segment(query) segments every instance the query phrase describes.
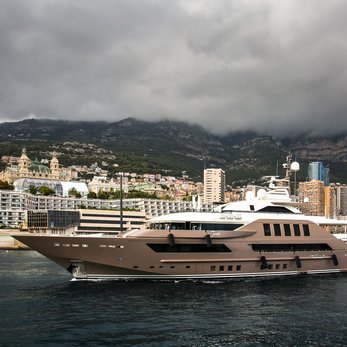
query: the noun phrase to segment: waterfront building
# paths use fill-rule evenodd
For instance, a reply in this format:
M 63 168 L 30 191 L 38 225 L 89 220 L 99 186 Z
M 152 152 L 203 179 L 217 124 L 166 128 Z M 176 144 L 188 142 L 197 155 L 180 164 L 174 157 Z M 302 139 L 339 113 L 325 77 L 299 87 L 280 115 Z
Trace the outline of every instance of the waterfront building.
M 76 227 L 75 233 L 80 234 L 100 232 L 108 234 L 119 233 L 117 232 L 138 228 L 145 223 L 146 219 L 145 213 L 140 211 L 129 211 L 127 210 L 123 211 L 122 218 L 121 217 L 121 214 L 119 210 L 106 210 L 84 209 L 79 210 L 80 216 L 80 224 Z M 121 225 L 121 219 L 123 220 Z
M 209 168 L 204 170 L 204 203 L 211 204 L 215 203 L 220 204 L 225 202 L 225 173 L 223 169 L 217 168 Z
M 50 210 L 44 211 L 40 210 L 32 211 L 27 211 L 26 218 L 23 228 L 32 231 L 43 233 L 49 232 L 54 234 L 65 233 L 65 229 L 71 228 L 71 232 L 76 234 L 97 233 L 111 234 L 118 233 L 121 231 L 138 228 L 146 222 L 146 217 L 143 212 L 135 211 L 123 211 L 122 218 L 121 217 L 120 211 L 110 210 L 81 209 L 79 210 Z
M 88 199 L 85 197 L 77 198 L 73 197 L 51 196 L 34 195 L 26 192 L 20 192 L 5 190 L 0 190 L 0 226 L 17 227 L 21 225 L 25 219 L 26 210 L 67 210 L 90 209 L 97 209 L 120 210 L 120 201 L 116 199 L 115 200 L 107 199 Z M 123 199 L 123 205 L 125 209 L 143 212 L 147 218 L 158 216 L 165 214 L 193 210 L 193 206 L 191 201 L 168 200 L 150 199 Z M 212 205 L 207 204 L 203 204 L 200 209 L 206 211 L 211 209 Z
M 309 215 L 323 216 L 325 213 L 325 202 L 324 185 L 323 181 L 317 180 L 312 180 L 308 182 L 299 182 L 299 197 L 298 195 L 299 202 L 299 207 L 302 213 Z
M 70 181 L 77 178 L 77 173 L 72 169 L 63 168 L 59 166 L 59 161 L 57 157 L 57 153 L 55 151 L 53 152 L 49 167 L 40 162 L 36 160 L 30 160 L 26 153 L 26 149 L 23 148 L 21 157 L 19 159 L 17 164 L 10 162 L 4 171 L 0 172 L 0 179 L 9 183 L 13 184 L 16 180 L 24 178 L 49 179 L 55 180 Z

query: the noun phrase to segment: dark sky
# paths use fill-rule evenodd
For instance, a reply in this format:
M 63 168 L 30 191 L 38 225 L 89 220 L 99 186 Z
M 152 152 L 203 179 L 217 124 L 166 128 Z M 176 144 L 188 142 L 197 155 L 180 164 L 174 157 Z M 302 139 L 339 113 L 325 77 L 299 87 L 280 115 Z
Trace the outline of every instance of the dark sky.
M 337 0 L 152 0 L 2 0 L 0 8 L 0 121 L 14 121 L 30 117 L 79 120 L 103 120 L 116 121 L 129 117 L 147 120 L 175 119 L 197 123 L 217 133 L 235 130 L 254 130 L 276 135 L 306 132 L 324 135 L 347 132 L 347 0 Z

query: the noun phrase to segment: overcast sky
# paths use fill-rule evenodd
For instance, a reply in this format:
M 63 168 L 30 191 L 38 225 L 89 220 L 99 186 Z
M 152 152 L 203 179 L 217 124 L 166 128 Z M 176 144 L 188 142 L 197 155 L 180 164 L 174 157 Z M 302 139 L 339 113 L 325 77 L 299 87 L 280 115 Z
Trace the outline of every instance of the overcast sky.
M 0 121 L 14 121 L 30 117 L 78 120 L 101 120 L 116 121 L 129 117 L 145 120 L 175 119 L 197 123 L 217 133 L 238 130 L 254 130 L 276 135 L 307 131 L 313 134 L 327 134 L 347 132 L 347 0 L 339 0 L 96 0 L 1 0 L 0 13 Z

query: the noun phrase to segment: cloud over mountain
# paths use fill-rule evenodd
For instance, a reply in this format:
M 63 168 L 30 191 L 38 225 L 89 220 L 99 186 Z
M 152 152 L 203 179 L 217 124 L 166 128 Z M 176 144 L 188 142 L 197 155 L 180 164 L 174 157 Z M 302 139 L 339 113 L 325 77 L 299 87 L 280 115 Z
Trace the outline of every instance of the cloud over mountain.
M 347 131 L 347 99 L 345 95 L 347 84 L 347 23 L 344 18 L 347 8 L 347 2 L 342 0 L 280 0 L 219 0 L 215 1 L 193 0 L 122 0 L 88 1 L 3 0 L 0 13 L 0 120 L 17 120 L 32 114 L 45 118 L 85 120 L 103 120 L 116 121 L 130 116 L 145 120 L 174 119 L 198 123 L 213 131 L 221 133 L 232 130 L 253 130 L 275 134 L 306 132 L 325 135 Z

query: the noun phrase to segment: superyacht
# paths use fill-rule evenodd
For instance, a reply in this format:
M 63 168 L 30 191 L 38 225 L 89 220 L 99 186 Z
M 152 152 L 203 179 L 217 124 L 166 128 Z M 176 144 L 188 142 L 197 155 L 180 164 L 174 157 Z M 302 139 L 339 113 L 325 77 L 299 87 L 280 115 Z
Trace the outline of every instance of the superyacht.
M 26 233 L 13 234 L 13 237 L 52 260 L 70 272 L 75 279 L 143 279 L 162 280 L 203 279 L 228 279 L 260 277 L 270 277 L 311 274 L 343 273 L 347 271 L 347 244 L 327 231 L 322 226 L 332 224 L 346 225 L 346 221 L 330 220 L 320 217 L 305 216 L 293 206 L 286 188 L 275 188 L 268 192 L 262 191 L 255 197 L 248 197 L 245 201 L 232 203 L 221 206 L 210 212 L 182 212 L 153 218 L 148 224 L 137 229 L 126 230 L 114 235 L 97 234 L 79 235 L 72 233 L 65 235 L 54 235 Z
M 73 233 L 60 235 L 52 234 L 20 233 L 12 235 L 16 239 L 42 254 L 69 271 L 75 279 L 85 280 L 92 279 L 142 279 L 165 280 L 200 279 L 231 279 L 319 274 L 342 273 L 347 271 L 347 245 L 344 241 L 344 236 L 337 237 L 323 228 L 330 225 L 346 227 L 347 221 L 304 215 L 295 207 L 290 195 L 290 178 L 292 163 L 289 155 L 284 166 L 287 175 L 282 181 L 272 176 L 268 190 L 259 189 L 256 196 L 248 192 L 244 201 L 230 203 L 216 207 L 212 212 L 184 212 L 165 215 L 154 218 L 138 229 L 122 230 L 116 234 L 105 234 L 99 233 L 84 235 Z

